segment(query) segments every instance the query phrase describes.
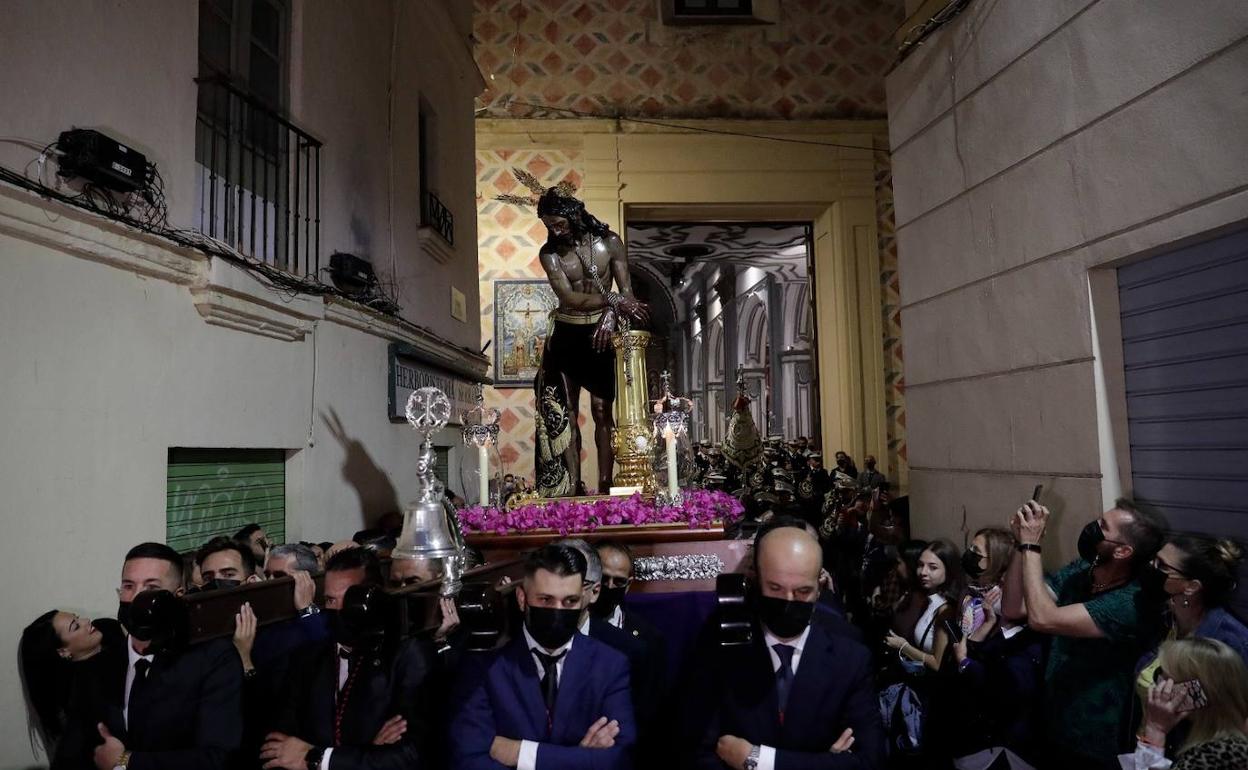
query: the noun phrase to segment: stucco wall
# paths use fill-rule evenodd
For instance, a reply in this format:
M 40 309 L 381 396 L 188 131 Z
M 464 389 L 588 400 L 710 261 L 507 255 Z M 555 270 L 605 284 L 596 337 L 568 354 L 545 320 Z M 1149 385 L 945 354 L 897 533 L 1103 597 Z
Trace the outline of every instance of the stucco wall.
M 473 198 L 473 99 L 482 86 L 466 37 L 457 31 L 465 13 L 458 0 L 425 3 L 292 3 L 289 113 L 293 122 L 324 143 L 321 158 L 321 265 L 333 251 L 349 251 L 370 260 L 382 281 L 393 284 L 405 317 L 462 346 L 478 345 L 478 319 L 470 313 L 466 323 L 450 317 L 450 287 L 464 291 L 469 309 L 476 304 L 475 220 Z M 193 2 L 70 0 L 55 3 L 22 0 L 6 3 L 0 31 L 0 137 L 26 139 L 43 146 L 71 126 L 96 128 L 144 152 L 164 176 L 171 227 L 190 227 L 197 202 L 194 159 L 196 100 L 197 4 Z M 457 218 L 454 258 L 443 263 L 424 250 L 416 237 L 420 219 L 417 122 L 422 97 L 437 113 L 436 193 Z M 0 164 L 20 172 L 37 153 L 25 147 L 0 141 Z
M 1103 467 L 1098 440 L 1088 270 L 1248 217 L 1248 103 L 1241 97 L 1248 64 L 1248 6 L 1232 0 L 1193 4 L 1115 0 L 980 1 L 932 37 L 887 78 L 900 265 L 913 508 L 917 535 L 960 537 L 960 530 L 1002 523 L 1038 482 L 1047 484 L 1046 501 L 1057 507 L 1060 550 L 1050 560 L 1071 556 L 1079 527 L 1101 510 L 1103 486 L 1115 483 L 1119 469 Z
M 69 254 L 70 244 L 46 244 L 11 234 L 12 197 L 0 202 L 0 362 L 4 439 L 0 441 L 0 515 L 10 528 L 0 547 L 6 578 L 37 581 L 38 590 L 12 590 L 0 622 L 0 655 L 13 662 L 21 627 L 49 607 L 63 607 L 92 617 L 113 616 L 122 555 L 137 541 L 165 539 L 167 450 L 172 447 L 280 448 L 288 450 L 286 539 L 340 540 L 414 497 L 417 436 L 407 425 L 390 423 L 387 413 L 387 339 L 322 317 L 301 341 L 286 341 L 207 324 L 196 308 L 190 288 Z M 20 766 L 29 760 L 16 666 L 0 666 L 0 767 Z M 456 432 L 449 429 L 439 442 L 452 447 L 452 486 L 462 451 Z M 99 241 L 133 251 L 143 247 L 122 237 L 97 233 Z M 216 275 L 238 269 L 218 262 L 199 267 Z
M 167 450 L 171 447 L 258 447 L 287 449 L 287 538 L 338 539 L 411 498 L 418 439 L 410 428 L 387 419 L 387 351 L 390 339 L 430 339 L 357 309 L 269 293 L 231 266 L 108 226 L 92 215 L 46 206 L 7 186 L 0 193 L 0 360 L 0 516 L 7 526 L 0 557 L 11 590 L 0 625 L 0 678 L 0 769 L 32 764 L 15 662 L 21 627 L 54 605 L 95 617 L 114 615 L 121 557 L 137 541 L 165 538 Z M 470 17 L 458 0 L 415 3 L 294 2 L 291 26 L 290 118 L 324 143 L 321 173 L 322 265 L 336 249 L 371 258 L 384 281 L 395 275 L 404 318 L 441 336 L 441 348 L 479 350 L 471 101 L 481 85 L 467 45 Z M 194 210 L 197 2 L 148 0 L 20 0 L 6 3 L 0 29 L 0 136 L 45 144 L 69 126 L 94 127 L 142 150 L 162 170 L 173 228 L 191 227 Z M 437 194 L 456 216 L 456 245 L 448 261 L 438 260 L 420 244 L 417 122 L 420 97 L 439 115 Z M 19 173 L 38 151 L 0 141 L 0 164 Z M 235 305 L 260 318 L 240 321 L 255 334 L 211 324 Z M 466 322 L 450 316 L 450 287 L 464 291 L 469 311 Z M 299 340 L 278 340 L 264 326 L 270 316 L 279 328 L 298 328 Z M 459 488 L 457 448 L 452 451 L 451 487 Z M 448 429 L 441 443 L 458 447 L 458 436 Z

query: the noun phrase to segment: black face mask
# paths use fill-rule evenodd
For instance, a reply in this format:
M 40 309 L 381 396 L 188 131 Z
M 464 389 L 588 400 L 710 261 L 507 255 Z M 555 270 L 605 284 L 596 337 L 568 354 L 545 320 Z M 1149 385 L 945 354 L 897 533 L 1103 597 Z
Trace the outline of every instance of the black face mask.
M 788 639 L 799 636 L 809 624 L 814 610 L 814 602 L 790 601 L 775 597 L 757 596 L 759 619 L 765 627 L 778 637 Z
M 974 551 L 968 549 L 962 553 L 962 566 L 963 570 L 967 576 L 973 579 L 980 577 L 986 570 L 980 564 L 982 557 Z
M 121 601 L 118 606 L 117 619 L 120 624 L 129 632 L 132 625 L 131 610 L 132 605 L 131 602 Z
M 552 650 L 561 647 L 570 641 L 578 629 L 581 610 L 528 606 L 526 614 L 526 627 L 535 641 L 545 649 Z
M 602 618 L 609 618 L 622 602 L 628 586 L 608 587 L 604 585 L 596 602 L 589 607 L 592 615 Z
M 235 588 L 241 585 L 242 581 L 236 579 L 216 578 L 206 582 L 200 587 L 191 590 L 194 592 L 203 592 Z
M 1077 546 L 1080 557 L 1089 563 L 1096 564 L 1099 559 L 1099 546 L 1105 539 L 1104 533 L 1098 521 L 1093 521 L 1088 523 L 1080 533 Z

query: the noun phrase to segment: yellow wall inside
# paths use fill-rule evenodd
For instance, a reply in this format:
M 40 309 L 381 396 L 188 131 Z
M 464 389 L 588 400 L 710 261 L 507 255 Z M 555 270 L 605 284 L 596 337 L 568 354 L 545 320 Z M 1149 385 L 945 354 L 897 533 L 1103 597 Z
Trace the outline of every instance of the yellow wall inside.
M 904 468 L 894 469 L 898 454 L 890 452 L 884 346 L 885 334 L 877 219 L 880 207 L 876 178 L 886 144 L 883 121 L 690 121 L 662 127 L 603 120 L 479 120 L 477 125 L 478 199 L 483 311 L 493 297 L 493 280 L 527 268 L 535 278 L 542 275 L 535 256 L 543 235 L 533 211 L 512 210 L 518 217 L 503 216 L 492 196 L 509 184 L 507 162 L 521 165 L 537 155 L 556 170 L 537 175 L 546 183 L 564 178 L 580 178 L 580 195 L 591 212 L 622 234 L 629 219 L 810 221 L 815 224 L 815 283 L 822 433 L 824 450 L 844 449 L 857 458 L 875 453 L 882 471 L 904 485 Z M 531 471 L 532 435 L 530 393 L 503 389 L 490 398 L 513 413 L 510 436 L 504 424 L 503 452 L 513 457 L 517 472 Z M 498 219 L 501 215 L 524 243 L 509 242 L 507 263 L 500 267 Z M 483 343 L 493 335 L 492 312 L 482 325 Z M 531 254 L 516 254 L 518 245 L 531 250 Z

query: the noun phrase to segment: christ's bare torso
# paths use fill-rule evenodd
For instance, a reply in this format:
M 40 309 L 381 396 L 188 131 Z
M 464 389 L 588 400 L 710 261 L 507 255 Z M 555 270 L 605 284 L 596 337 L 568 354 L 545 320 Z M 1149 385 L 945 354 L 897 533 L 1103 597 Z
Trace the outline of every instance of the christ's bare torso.
M 552 254 L 557 257 L 559 266 L 573 291 L 585 294 L 600 294 L 602 290 L 610 291 L 612 285 L 611 252 L 609 245 L 603 237 L 586 234 L 573 245 L 559 244 L 553 248 L 543 248 L 543 254 Z M 591 268 L 597 271 L 598 283 L 591 277 Z M 561 309 L 566 309 L 561 301 Z

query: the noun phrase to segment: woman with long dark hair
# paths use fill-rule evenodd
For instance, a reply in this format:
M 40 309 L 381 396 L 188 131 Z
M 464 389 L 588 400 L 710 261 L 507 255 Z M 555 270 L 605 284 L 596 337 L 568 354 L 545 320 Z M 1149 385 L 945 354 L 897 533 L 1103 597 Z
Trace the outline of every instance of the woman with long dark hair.
M 926 594 L 927 604 L 910 633 L 902 635 L 892 631 L 885 639 L 886 646 L 896 651 L 903 662 L 921 665 L 929 671 L 940 671 L 949 647 L 950 636 L 943 626 L 943 621 L 955 618 L 959 601 L 965 585 L 959 549 L 947 540 L 938 539 L 931 542 L 919 557 L 917 573 L 920 589 Z
M 86 677 L 95 676 L 105 649 L 120 649 L 124 638 L 120 625 L 115 620 L 103 619 L 93 622 L 68 611 L 50 610 L 37 618 L 23 630 L 19 645 L 19 667 L 28 707 L 28 722 L 33 744 L 36 740 L 48 758 L 52 757 L 65 725 L 65 711 L 74 687 Z

